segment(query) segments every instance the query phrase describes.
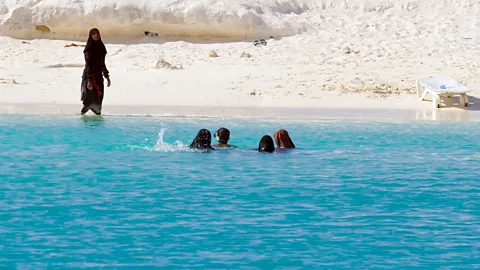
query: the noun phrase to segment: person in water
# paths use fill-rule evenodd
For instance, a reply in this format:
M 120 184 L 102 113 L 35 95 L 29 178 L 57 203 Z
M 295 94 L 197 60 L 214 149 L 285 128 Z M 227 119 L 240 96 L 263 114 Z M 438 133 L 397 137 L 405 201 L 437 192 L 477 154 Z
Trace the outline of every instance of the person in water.
M 295 146 L 289 135 L 287 131 L 283 129 L 280 129 L 274 133 L 274 140 L 278 148 L 295 148 Z
M 271 153 L 274 152 L 275 149 L 274 144 L 272 137 L 268 135 L 264 135 L 261 139 L 259 143 L 258 150 L 260 152 L 267 152 Z
M 208 150 L 214 150 L 214 149 L 211 145 L 211 134 L 209 130 L 205 129 L 200 129 L 198 133 L 189 147 L 193 149 Z
M 217 138 L 218 144 L 213 145 L 213 147 L 222 148 L 238 148 L 234 145 L 228 144 L 228 141 L 230 137 L 230 132 L 227 128 L 221 127 L 223 128 L 218 129 L 215 135 L 216 140 Z
M 89 109 L 97 115 L 101 115 L 102 103 L 104 95 L 104 82 L 103 77 L 107 78 L 107 87 L 110 87 L 111 83 L 109 76 L 109 72 L 106 67 L 105 62 L 105 57 L 107 53 L 106 47 L 102 41 L 98 28 L 94 28 L 89 31 L 89 36 L 84 50 L 85 66 L 82 77 L 81 94 L 81 101 L 83 101 L 83 108 L 80 110 L 82 115 L 88 112 Z

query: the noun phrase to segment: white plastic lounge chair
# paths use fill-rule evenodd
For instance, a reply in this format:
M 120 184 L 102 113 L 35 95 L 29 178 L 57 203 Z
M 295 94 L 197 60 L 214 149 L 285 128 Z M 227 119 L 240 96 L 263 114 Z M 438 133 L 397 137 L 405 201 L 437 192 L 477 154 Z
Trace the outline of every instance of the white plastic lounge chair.
M 440 108 L 441 101 L 441 97 L 449 97 L 459 95 L 460 97 L 460 106 L 468 106 L 468 97 L 466 93 L 472 91 L 465 86 L 459 83 L 452 78 L 447 76 L 439 76 L 441 77 L 425 78 L 416 81 L 417 96 L 420 100 L 424 100 L 427 94 L 432 94 L 433 108 Z

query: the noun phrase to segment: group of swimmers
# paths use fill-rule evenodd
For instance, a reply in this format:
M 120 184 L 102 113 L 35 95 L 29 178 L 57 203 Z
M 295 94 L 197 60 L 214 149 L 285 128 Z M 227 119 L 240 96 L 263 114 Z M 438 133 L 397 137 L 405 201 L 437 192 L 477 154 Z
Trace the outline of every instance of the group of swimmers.
M 198 133 L 189 147 L 193 149 L 208 150 L 213 150 L 216 148 L 237 148 L 236 146 L 228 143 L 230 136 L 230 131 L 226 128 L 222 127 L 216 131 L 215 136 L 218 142 L 218 144 L 211 145 L 212 136 L 209 130 L 205 129 L 200 129 Z M 295 146 L 289 135 L 287 131 L 282 128 L 274 133 L 274 139 L 269 135 L 264 135 L 261 139 L 259 143 L 257 150 L 260 152 L 267 152 L 272 153 L 275 149 L 274 141 L 278 148 L 295 148 Z

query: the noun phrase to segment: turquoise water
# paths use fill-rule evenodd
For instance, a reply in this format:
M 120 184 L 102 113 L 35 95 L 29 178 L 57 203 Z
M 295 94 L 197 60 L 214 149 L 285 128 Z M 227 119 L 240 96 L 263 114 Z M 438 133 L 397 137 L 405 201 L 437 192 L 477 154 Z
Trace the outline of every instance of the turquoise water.
M 7 115 L 0 116 L 0 268 L 34 269 L 57 268 L 130 268 L 151 267 L 178 268 L 268 269 L 277 268 L 307 269 L 438 268 L 444 269 L 480 267 L 480 220 L 479 141 L 480 123 L 317 121 L 304 122 L 171 118 L 104 117 L 103 121 L 95 118 Z M 223 125 L 231 130 L 231 143 L 239 146 L 239 150 L 219 150 L 208 153 L 185 150 L 200 128 L 206 128 L 213 132 Z M 299 149 L 270 154 L 253 151 L 264 134 L 271 134 L 279 128 L 286 128 Z

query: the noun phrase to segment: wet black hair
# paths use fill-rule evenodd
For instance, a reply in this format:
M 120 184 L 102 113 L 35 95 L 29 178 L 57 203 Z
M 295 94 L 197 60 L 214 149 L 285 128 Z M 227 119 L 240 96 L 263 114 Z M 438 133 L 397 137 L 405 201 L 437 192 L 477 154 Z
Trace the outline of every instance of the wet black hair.
M 193 141 L 189 147 L 191 148 L 198 149 L 214 149 L 211 145 L 211 134 L 209 130 L 205 129 L 200 129 L 197 134 Z
M 260 152 L 274 152 L 275 147 L 274 146 L 274 142 L 271 136 L 268 135 L 264 135 L 261 139 L 259 143 L 258 150 Z

